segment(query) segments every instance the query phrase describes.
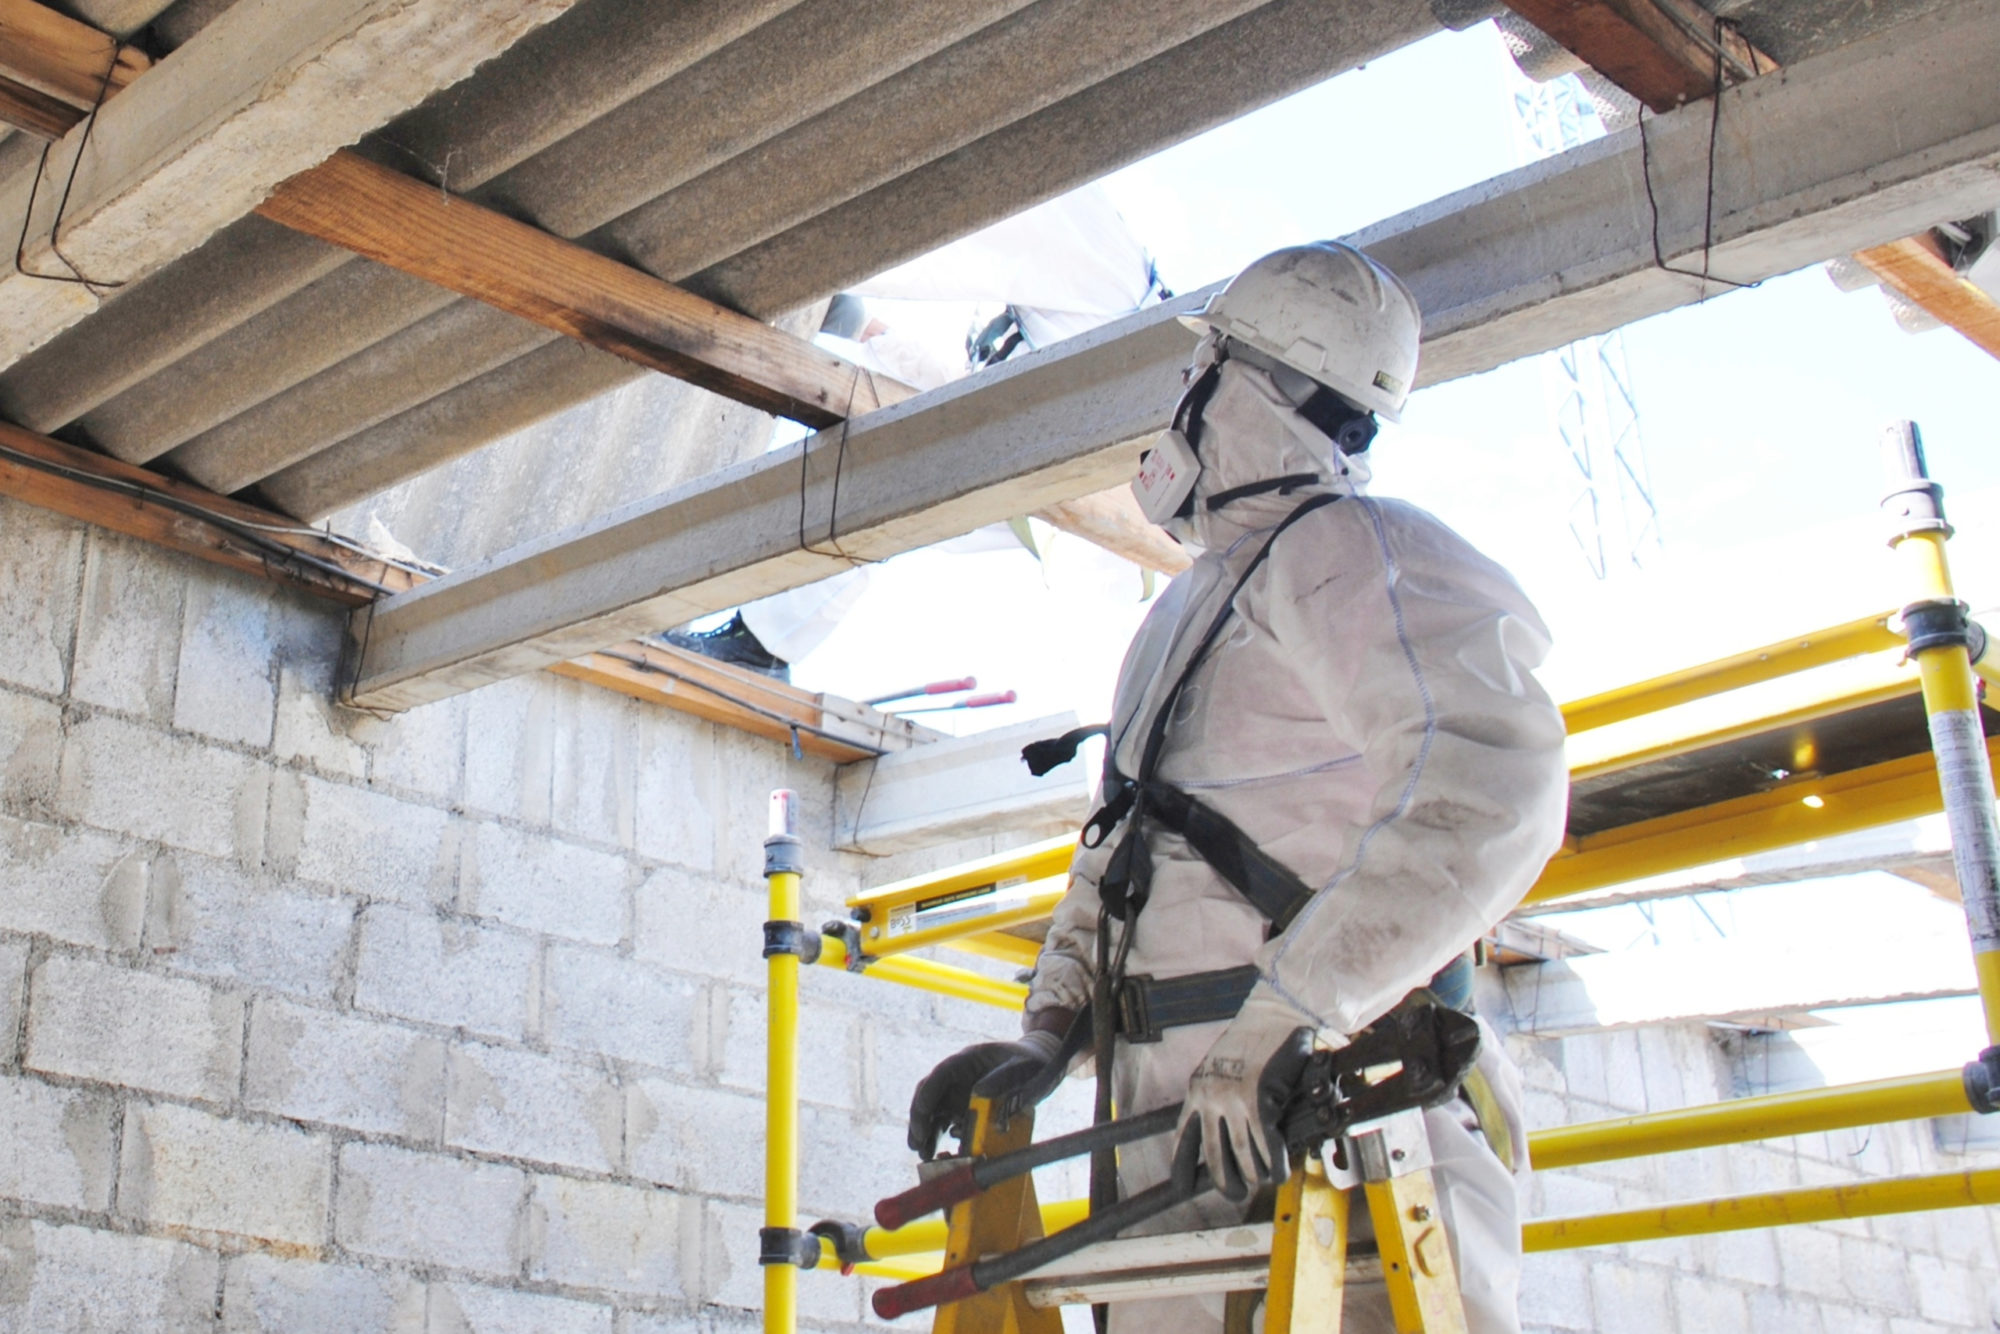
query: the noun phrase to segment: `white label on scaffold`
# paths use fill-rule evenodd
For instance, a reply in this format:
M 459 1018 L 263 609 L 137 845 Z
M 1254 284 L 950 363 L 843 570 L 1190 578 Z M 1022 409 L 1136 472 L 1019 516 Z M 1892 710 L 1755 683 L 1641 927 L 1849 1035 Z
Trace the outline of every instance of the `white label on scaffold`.
M 1930 726 L 1933 748 L 1953 849 L 1953 860 L 1976 953 L 2000 948 L 2000 823 L 1996 823 L 1994 786 L 1988 762 L 1982 724 L 1977 710 L 1942 710 L 1931 715 Z

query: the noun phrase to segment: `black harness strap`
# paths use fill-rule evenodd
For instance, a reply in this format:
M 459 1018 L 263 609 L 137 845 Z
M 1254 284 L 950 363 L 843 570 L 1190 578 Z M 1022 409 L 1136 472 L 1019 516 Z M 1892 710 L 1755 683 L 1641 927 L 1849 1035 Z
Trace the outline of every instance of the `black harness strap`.
M 1116 769 L 1116 742 L 1106 751 L 1105 804 L 1091 816 L 1082 833 L 1085 845 L 1095 847 L 1123 820 L 1127 827 L 1099 884 L 1100 902 L 1128 927 L 1148 898 L 1152 866 L 1144 829 L 1149 818 L 1182 836 L 1203 859 L 1274 924 L 1275 930 L 1290 922 L 1313 892 L 1287 868 L 1261 851 L 1233 822 L 1183 792 L 1154 779 L 1170 721 L 1181 694 L 1235 612 L 1236 599 L 1286 530 L 1310 513 L 1339 501 L 1339 494 L 1320 494 L 1307 499 L 1281 522 L 1245 568 L 1152 717 L 1135 776 L 1129 779 Z

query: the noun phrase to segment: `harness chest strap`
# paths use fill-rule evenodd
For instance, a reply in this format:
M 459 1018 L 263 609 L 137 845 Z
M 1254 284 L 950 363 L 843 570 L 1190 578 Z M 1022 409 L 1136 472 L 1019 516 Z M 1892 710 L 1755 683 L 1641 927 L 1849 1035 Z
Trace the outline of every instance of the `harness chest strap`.
M 1303 501 L 1279 524 L 1241 573 L 1169 690 L 1162 697 L 1149 720 L 1136 775 L 1128 778 L 1117 770 L 1115 758 L 1123 733 L 1106 748 L 1105 804 L 1087 820 L 1082 837 L 1086 846 L 1097 846 L 1122 821 L 1126 829 L 1098 887 L 1101 903 L 1128 924 L 1145 903 L 1152 868 L 1145 827 L 1150 815 L 1188 840 L 1191 847 L 1281 931 L 1312 896 L 1312 890 L 1287 868 L 1261 851 L 1233 822 L 1155 776 L 1176 702 L 1236 611 L 1236 599 L 1286 531 L 1311 512 L 1336 503 L 1341 495 L 1324 493 Z

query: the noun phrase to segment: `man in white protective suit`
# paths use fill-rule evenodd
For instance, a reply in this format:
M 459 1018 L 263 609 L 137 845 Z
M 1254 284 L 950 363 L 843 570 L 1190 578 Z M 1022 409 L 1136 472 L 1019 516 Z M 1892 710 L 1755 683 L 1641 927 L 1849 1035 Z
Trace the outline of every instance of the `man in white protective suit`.
M 1147 1232 L 1238 1223 L 1254 1191 L 1285 1174 L 1284 1149 L 1268 1122 L 1313 1043 L 1334 1048 L 1416 992 L 1468 1008 L 1470 945 L 1519 902 L 1561 840 L 1566 800 L 1563 719 L 1532 675 L 1550 645 L 1542 620 L 1512 577 L 1425 511 L 1366 494 L 1366 454 L 1379 416 L 1396 421 L 1416 370 L 1420 315 L 1397 277 L 1354 248 L 1319 242 L 1279 251 L 1252 264 L 1189 323 L 1203 334 L 1172 426 L 1146 457 L 1133 487 L 1148 515 L 1200 556 L 1160 597 L 1128 650 L 1117 689 L 1103 784 L 1032 980 L 1021 1040 L 977 1045 L 948 1059 L 920 1084 L 912 1105 L 911 1146 L 928 1159 L 943 1129 L 964 1127 L 967 1097 L 1044 1093 L 1080 1047 L 1112 1055 L 1098 1109 L 1132 1117 L 1185 1100 L 1178 1131 L 1120 1149 L 1116 1183 L 1123 1198 L 1201 1165 L 1221 1186 L 1150 1222 Z M 1483 1024 L 1483 1049 L 1465 1095 L 1424 1115 L 1472 1332 L 1516 1334 L 1520 1233 L 1512 1172 L 1527 1167 L 1517 1073 Z M 1223 1329 L 1223 1298 L 1192 1296 L 1113 1304 L 1112 1331 Z M 1348 1299 L 1345 1331 L 1393 1330 L 1385 1300 Z M 1145 986 L 1154 1031 L 1132 1032 L 1131 986 Z M 1122 1016 L 1080 1042 L 1091 1013 Z

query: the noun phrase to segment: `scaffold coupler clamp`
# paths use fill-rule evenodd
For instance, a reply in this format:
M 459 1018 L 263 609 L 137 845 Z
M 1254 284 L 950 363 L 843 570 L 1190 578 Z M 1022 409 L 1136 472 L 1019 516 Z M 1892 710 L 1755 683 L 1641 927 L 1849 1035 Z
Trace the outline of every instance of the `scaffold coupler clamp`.
M 875 959 L 864 954 L 858 922 L 846 919 L 834 919 L 825 923 L 821 928 L 822 935 L 835 937 L 842 942 L 845 953 L 845 970 L 853 973 L 862 973 Z
M 796 1228 L 767 1226 L 759 1229 L 760 1249 L 758 1262 L 760 1266 L 789 1265 L 802 1269 L 816 1269 L 821 1262 L 824 1242 L 817 1229 L 806 1233 Z
M 1964 1066 L 1963 1077 L 1965 1092 L 1969 1103 L 1974 1111 L 1983 1114 L 1992 1114 L 2000 1110 L 2000 1046 L 1988 1046 L 1975 1060 Z
M 1978 662 L 1984 655 L 1987 646 L 1985 629 L 1969 618 L 1967 604 L 1958 599 L 1930 599 L 1906 605 L 1900 613 L 1903 632 L 1907 640 L 1906 660 L 1933 647 L 1960 647 L 1966 650 L 1970 661 Z
M 763 957 L 767 959 L 780 954 L 796 955 L 805 964 L 812 964 L 819 956 L 821 947 L 819 933 L 808 930 L 803 923 L 795 920 L 767 920 L 763 925 L 764 936 Z M 767 877 L 778 874 L 803 874 L 804 866 L 802 844 L 795 834 L 775 832 L 764 841 L 765 857 L 764 873 Z
M 856 1266 L 870 1259 L 866 1246 L 867 1226 L 833 1220 L 822 1220 L 812 1225 L 807 1231 L 831 1249 L 843 1275 L 851 1275 Z

